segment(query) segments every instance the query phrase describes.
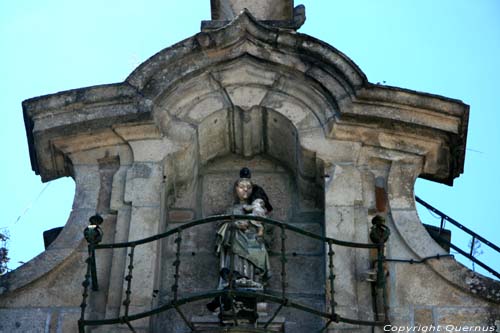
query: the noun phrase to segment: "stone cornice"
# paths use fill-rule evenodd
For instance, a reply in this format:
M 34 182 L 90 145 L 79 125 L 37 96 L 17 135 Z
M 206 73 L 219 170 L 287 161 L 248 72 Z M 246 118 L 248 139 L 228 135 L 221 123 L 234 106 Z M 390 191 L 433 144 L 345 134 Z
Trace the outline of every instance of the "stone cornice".
M 331 46 L 312 37 L 284 29 L 267 26 L 258 21 L 247 11 L 243 11 L 237 18 L 222 28 L 210 31 L 204 31 L 159 52 L 142 64 L 122 83 L 78 89 L 26 100 L 23 107 L 33 169 L 45 181 L 67 175 L 69 170 L 54 162 L 65 158 L 50 143 L 53 139 L 99 131 L 118 124 L 155 121 L 151 111 L 158 101 L 181 82 L 212 70 L 219 65 L 247 57 L 280 71 L 296 73 L 322 89 L 325 100 L 329 100 L 336 113 L 325 126 L 330 137 L 340 139 L 334 129 L 344 124 L 366 128 L 367 124 L 397 129 L 390 134 L 402 135 L 410 129 L 424 141 L 440 140 L 438 152 L 423 152 L 426 159 L 431 159 L 430 165 L 439 164 L 439 167 L 426 168 L 421 176 L 450 185 L 463 172 L 469 107 L 460 101 L 439 96 L 397 88 L 371 84 L 359 68 L 346 56 Z

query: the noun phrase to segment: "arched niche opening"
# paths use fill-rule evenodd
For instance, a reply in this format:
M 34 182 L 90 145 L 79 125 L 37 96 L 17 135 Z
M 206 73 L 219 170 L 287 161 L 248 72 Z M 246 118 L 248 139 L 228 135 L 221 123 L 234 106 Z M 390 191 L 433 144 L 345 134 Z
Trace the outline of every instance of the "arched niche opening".
M 241 168 L 247 165 L 252 171 L 256 182 L 272 187 L 275 182 L 286 184 L 270 190 L 271 200 L 278 202 L 272 217 L 285 221 L 297 215 L 310 212 L 322 212 L 324 208 L 323 168 L 324 164 L 313 151 L 303 148 L 300 143 L 299 133 L 292 122 L 279 112 L 268 108 L 255 107 L 248 110 L 237 108 L 231 110 L 221 110 L 213 113 L 202 121 L 193 133 L 193 142 L 166 159 L 165 165 L 167 184 L 166 198 L 167 206 L 167 224 L 224 213 L 231 202 L 231 190 Z M 224 174 L 223 180 L 213 176 L 219 173 Z M 287 179 L 280 181 L 281 174 Z
M 166 170 L 173 170 L 165 177 L 171 181 L 167 184 L 165 229 L 174 228 L 192 219 L 227 213 L 234 201 L 233 187 L 241 168 L 245 166 L 252 170 L 252 181 L 264 188 L 274 208 L 271 217 L 320 235 L 324 235 L 324 197 L 323 162 L 312 152 L 301 147 L 298 131 L 292 122 L 283 115 L 272 109 L 256 107 L 246 110 L 239 108 L 214 112 L 197 126 L 195 143 L 167 161 Z M 323 243 L 302 237 L 298 234 L 287 231 L 287 280 L 289 297 L 320 309 L 324 306 L 325 259 Z M 216 289 L 218 282 L 218 259 L 214 251 L 217 226 L 212 223 L 182 231 L 181 262 L 177 289 L 183 297 Z M 158 306 L 171 301 L 175 270 L 171 263 L 176 260 L 176 242 L 171 238 L 163 243 L 160 265 Z M 273 275 L 267 287 L 267 291 L 279 293 L 282 285 L 280 247 L 281 249 L 280 231 L 269 226 L 268 233 L 270 242 L 268 247 Z M 184 306 L 183 310 L 187 316 L 210 316 L 203 300 Z M 175 313 L 165 313 L 154 319 L 153 326 L 160 331 L 172 332 L 168 325 Z M 179 181 L 179 175 L 174 174 L 177 170 L 187 175 L 187 167 L 192 171 L 192 178 L 186 177 Z M 315 323 L 314 317 L 304 319 Z M 180 155 L 193 159 L 188 161 Z M 276 305 L 268 304 L 270 310 Z

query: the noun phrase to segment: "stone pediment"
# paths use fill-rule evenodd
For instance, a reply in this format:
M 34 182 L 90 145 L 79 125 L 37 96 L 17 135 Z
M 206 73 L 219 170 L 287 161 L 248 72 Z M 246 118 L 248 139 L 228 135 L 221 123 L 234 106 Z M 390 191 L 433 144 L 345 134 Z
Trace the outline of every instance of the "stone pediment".
M 165 309 L 181 297 L 184 313 L 202 325 L 215 326 L 203 304 L 185 299 L 218 286 L 220 259 L 214 253 L 217 227 L 200 220 L 234 211 L 236 180 L 243 165 L 252 170 L 252 182 L 264 188 L 273 205 L 272 219 L 284 221 L 312 239 L 305 239 L 280 227 L 265 234 L 274 276 L 268 283 L 269 296 L 282 293 L 285 297 L 268 308 L 282 310 L 288 333 L 327 329 L 329 324 L 309 314 L 327 310 L 326 319 L 345 318 L 332 329 L 363 329 L 353 324 L 371 325 L 382 318 L 413 325 L 424 312 L 431 323 L 448 323 L 446 315 L 459 308 L 471 315 L 458 323 L 489 320 L 497 315 L 498 289 L 496 283 L 461 266 L 433 240 L 419 220 L 415 205 L 414 186 L 417 176 L 449 184 L 463 171 L 469 107 L 460 101 L 434 95 L 370 83 L 360 69 L 344 54 L 322 41 L 294 31 L 295 13 L 290 21 L 292 0 L 262 0 L 258 3 L 291 4 L 280 9 L 289 16 L 278 17 L 252 2 L 254 17 L 248 10 L 238 13 L 247 0 L 213 0 L 220 4 L 237 4 L 242 6 L 213 8 L 212 23 L 203 24 L 201 32 L 155 54 L 120 83 L 76 89 L 26 100 L 23 106 L 33 168 L 46 181 L 63 176 L 73 176 L 76 186 L 73 210 L 59 237 L 40 255 L 14 271 L 0 277 L 1 305 L 8 314 L 7 327 L 19 327 L 19 313 L 27 313 L 36 326 L 74 332 L 78 318 L 80 327 L 98 325 L 93 319 L 108 320 L 102 331 L 120 331 L 130 318 L 138 332 L 179 332 L 181 323 L 175 312 Z M 102 242 L 93 265 L 82 231 L 95 213 L 102 215 Z M 375 256 L 370 226 L 382 217 L 391 232 L 385 248 Z M 300 312 L 293 312 L 288 299 L 303 305 Z M 369 244 L 361 247 L 343 247 L 348 243 Z M 324 236 L 340 241 L 315 242 Z M 166 231 L 176 238 L 160 238 Z M 84 286 L 83 301 L 77 298 Z
M 189 115 L 192 121 L 188 126 L 197 126 L 204 117 L 209 116 L 211 107 L 232 111 L 236 107 L 246 110 L 259 107 L 276 110 L 290 120 L 301 134 L 301 144 L 307 146 L 308 136 L 317 135 L 330 139 L 359 142 L 364 145 L 413 154 L 423 157 L 424 164 L 421 176 L 429 179 L 448 184 L 463 171 L 468 115 L 468 106 L 459 101 L 439 96 L 368 83 L 366 77 L 352 61 L 338 50 L 312 37 L 284 29 L 270 27 L 258 21 L 246 10 L 229 24 L 220 29 L 204 31 L 161 51 L 142 64 L 122 83 L 78 89 L 26 100 L 23 106 L 33 169 L 46 181 L 71 174 L 71 162 L 68 154 L 97 145 L 115 145 L 119 142 L 126 143 L 128 139 L 120 136 L 118 128 L 143 125 L 155 127 L 159 137 L 174 136 L 170 121 L 179 115 L 172 113 L 171 105 L 192 83 L 193 104 L 188 107 L 194 111 L 198 102 L 198 113 Z M 257 68 L 255 72 L 267 73 L 263 76 L 245 75 L 233 70 L 233 77 L 217 78 L 218 73 L 222 73 L 232 66 L 236 68 Z M 100 139 L 91 143 L 88 133 L 100 133 Z M 199 85 L 205 85 L 203 95 L 195 95 Z M 314 127 L 322 130 L 313 134 L 305 132 Z

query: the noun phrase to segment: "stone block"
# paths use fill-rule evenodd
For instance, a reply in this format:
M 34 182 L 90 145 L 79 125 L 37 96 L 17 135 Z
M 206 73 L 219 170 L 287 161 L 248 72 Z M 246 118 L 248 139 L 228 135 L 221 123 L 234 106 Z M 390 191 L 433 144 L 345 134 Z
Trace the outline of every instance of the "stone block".
M 394 265 L 394 272 L 390 272 L 395 275 L 391 277 L 395 279 L 393 288 L 391 291 L 395 298 L 396 303 L 401 307 L 411 304 L 422 307 L 449 305 L 461 305 L 467 302 L 473 302 L 473 300 L 453 285 L 445 283 L 437 283 L 441 280 L 435 272 L 425 265 L 398 264 L 400 265 Z
M 69 218 L 61 232 L 54 242 L 50 246 L 51 249 L 61 249 L 65 248 L 69 249 L 73 249 L 78 246 L 79 242 L 83 239 L 83 230 L 88 226 L 89 222 L 88 223 L 89 218 L 95 214 L 95 209 L 73 209 L 70 214 Z
M 324 189 L 321 183 L 319 183 L 314 179 L 306 179 L 301 176 L 297 176 L 296 182 L 298 190 L 298 201 L 299 205 L 295 208 L 302 212 L 315 212 L 321 211 L 324 207 Z
M 321 256 L 287 255 L 286 272 L 287 291 L 291 293 L 312 294 L 320 294 L 324 293 L 325 287 L 324 262 L 324 258 Z M 277 255 L 270 258 L 272 276 L 269 282 L 269 289 L 280 293 L 282 280 L 281 273 L 281 257 Z
M 409 165 L 392 162 L 388 180 L 388 192 L 389 202 L 391 209 L 415 209 L 414 192 L 414 185 L 416 178 L 420 172 L 420 165 Z
M 427 326 L 434 325 L 433 315 L 432 308 L 416 308 L 414 312 L 414 325 L 417 326 Z
M 204 216 L 219 215 L 228 213 L 229 208 L 234 202 L 233 190 L 235 182 L 239 176 L 239 169 L 231 174 L 226 173 L 224 174 L 208 174 L 203 176 L 202 185 L 202 215 Z
M 167 137 L 180 144 L 185 145 L 191 145 L 193 141 L 196 137 L 196 131 L 195 127 L 188 123 L 179 121 L 172 121 L 164 126 L 164 131 L 167 135 Z
M 99 143 L 100 146 L 90 149 L 87 147 L 80 147 L 81 150 L 71 152 L 70 157 L 73 165 L 93 165 L 98 164 L 98 160 L 106 157 L 113 156 L 119 156 L 120 164 L 123 165 L 131 165 L 133 158 L 132 153 L 129 146 L 125 144 L 121 144 L 117 142 L 109 142 L 109 145 L 106 145 L 101 139 L 106 139 L 101 137 L 94 137 L 93 141 Z M 77 148 L 75 147 L 71 147 L 72 149 Z
M 206 118 L 219 111 L 230 107 L 229 103 L 227 102 L 225 97 L 221 91 L 212 91 L 205 94 L 200 94 L 196 96 L 194 100 L 191 101 L 190 105 L 186 106 L 186 110 L 182 112 L 187 113 L 183 118 L 187 118 L 190 122 L 195 124 L 203 122 Z
M 314 118 L 314 113 L 304 104 L 294 96 L 287 93 L 274 91 L 268 94 L 262 104 L 262 106 L 274 111 L 281 115 L 294 125 L 298 129 L 308 128 L 321 126 L 317 119 Z
M 240 107 L 246 111 L 254 106 L 258 106 L 268 92 L 267 88 L 251 86 L 231 86 L 226 88 L 228 94 L 231 100 L 233 105 Z
M 219 259 L 212 253 L 188 252 L 183 252 L 180 257 L 178 288 L 179 298 L 194 293 L 211 291 L 217 289 L 219 278 Z M 174 283 L 175 266 L 172 265 L 176 259 L 175 254 L 171 253 L 167 256 L 162 258 L 161 294 L 173 297 L 171 288 Z
M 184 120 L 189 120 L 186 116 L 193 111 L 192 118 L 200 121 L 214 111 L 222 109 L 224 105 L 218 105 L 218 101 L 209 101 L 217 96 L 221 100 L 221 93 L 217 91 L 220 87 L 206 74 L 196 77 L 179 82 L 169 89 L 168 94 L 162 98 L 158 106 L 157 111 L 158 116 L 161 116 L 161 113 L 167 113 L 176 118 Z
M 326 324 L 326 321 L 321 317 L 290 307 L 284 307 L 279 314 L 285 318 L 285 332 L 290 333 L 319 332 L 322 327 Z M 307 306 L 319 311 L 325 311 L 325 305 L 324 298 L 320 297 L 294 297 L 290 297 L 291 301 Z M 273 310 L 278 306 L 275 304 L 271 304 L 269 313 L 273 313 Z
M 350 206 L 328 207 L 325 210 L 325 232 L 326 236 L 334 238 L 339 240 L 350 241 L 354 241 L 355 231 L 355 220 L 354 207 Z
M 182 239 L 181 244 L 181 251 L 184 253 L 197 253 L 201 252 L 210 253 L 214 253 L 217 227 L 217 223 L 207 223 L 190 228 L 182 231 L 181 236 Z M 164 249 L 163 251 L 164 255 L 168 255 L 176 251 L 177 244 L 173 241 L 178 237 L 176 233 L 164 239 L 163 243 Z M 183 224 L 170 224 L 168 229 L 171 229 L 179 226 Z
M 392 327 L 411 326 L 412 324 L 411 316 L 412 314 L 409 306 L 406 306 L 402 307 L 390 307 L 389 309 L 389 313 L 388 313 L 390 324 Z
M 135 163 L 127 172 L 125 192 L 124 200 L 127 202 L 132 202 L 132 205 L 137 206 L 145 206 L 160 205 L 160 200 L 161 190 L 163 182 L 163 174 L 161 165 L 152 163 Z
M 80 165 L 75 168 L 74 172 L 75 176 L 75 196 L 73 204 L 73 209 L 81 209 L 85 208 L 90 209 L 96 209 L 97 205 L 98 196 L 100 185 L 100 176 L 97 165 L 93 166 L 84 165 Z
M 304 80 L 304 78 L 285 74 L 280 80 L 278 85 L 273 86 L 274 90 L 266 97 L 266 103 L 270 103 L 269 107 L 289 118 L 295 125 L 298 131 L 305 129 L 319 128 L 335 115 L 332 104 L 325 99 L 323 88 L 319 86 L 313 81 Z M 305 63 L 298 62 L 296 58 L 290 57 L 286 55 L 276 55 L 275 58 L 279 62 L 288 62 L 297 69 L 304 68 Z M 283 97 L 286 101 L 282 101 Z
M 193 220 L 195 217 L 195 212 L 191 210 L 172 209 L 168 211 L 168 221 L 171 222 L 185 222 Z
M 415 210 L 392 210 L 392 217 L 394 225 L 401 236 L 403 240 L 413 252 L 417 254 L 418 257 L 422 258 L 430 256 L 434 256 L 438 254 L 442 255 L 447 254 L 445 250 L 438 245 L 431 237 L 420 221 Z
M 27 333 L 46 333 L 51 317 L 51 313 L 49 310 L 40 308 L 24 308 L 22 309 L 0 309 L 0 332 L 8 333 L 12 332 Z
M 78 332 L 78 321 L 80 318 L 80 313 L 78 308 L 73 310 L 62 310 L 59 314 L 57 322 L 57 328 L 55 331 L 55 333 Z
M 154 139 L 131 141 L 129 143 L 132 149 L 135 162 L 159 162 L 163 160 L 167 155 L 173 153 L 178 149 L 178 145 L 173 141 L 167 138 L 160 139 Z
M 280 165 L 260 155 L 253 156 L 251 159 L 243 158 L 239 155 L 230 154 L 230 155 L 211 161 L 205 166 L 203 171 L 205 174 L 212 173 L 219 173 L 232 174 L 235 181 L 239 176 L 239 170 L 243 167 L 248 167 L 252 172 L 252 174 L 276 172 L 284 173 L 286 171 Z
M 355 203 L 362 202 L 363 198 L 361 173 L 352 165 L 342 165 L 336 164 L 333 170 L 333 174 L 331 175 L 330 179 L 325 185 L 325 206 L 345 206 L 354 205 Z
M 125 204 L 125 191 L 126 177 L 129 167 L 130 166 L 123 166 L 122 164 L 113 177 L 113 181 L 112 185 L 110 205 L 110 209 L 116 211 L 122 208 Z
M 287 230 L 286 233 L 286 250 L 288 254 L 308 254 L 323 255 L 324 247 L 324 242 L 313 238 L 308 237 L 293 231 Z M 315 223 L 296 223 L 294 226 L 311 233 L 321 236 L 323 235 L 323 228 L 321 224 Z M 275 244 L 272 248 L 276 251 L 280 251 L 281 243 L 280 234 L 280 230 L 278 229 L 274 231 Z
M 216 112 L 205 118 L 202 123 L 198 127 L 198 137 L 199 147 L 200 163 L 204 164 L 210 160 L 218 156 L 222 156 L 230 152 L 229 129 L 230 128 L 228 111 L 223 110 L 223 111 Z
M 437 324 L 445 327 L 454 326 L 454 330 L 458 331 L 460 327 L 469 327 L 473 326 L 490 327 L 494 325 L 494 321 L 498 318 L 499 313 L 498 309 L 495 314 L 492 308 L 486 307 L 470 307 L 460 306 L 458 307 L 452 307 L 436 308 Z
M 267 153 L 271 156 L 280 161 L 291 170 L 295 171 L 297 164 L 297 149 L 298 147 L 297 132 L 293 124 L 286 116 L 274 111 L 268 110 L 266 121 L 264 125 L 267 129 Z
M 268 66 L 261 62 L 256 61 L 247 57 L 228 64 L 219 70 L 214 70 L 212 74 L 220 83 L 223 86 L 228 87 L 239 87 L 243 86 L 250 87 L 271 87 L 274 83 L 278 76 L 275 71 L 269 70 Z
M 55 306 L 78 306 L 79 299 L 73 296 L 81 294 L 81 281 L 83 280 L 85 268 L 84 261 L 87 256 L 86 251 L 82 252 L 72 251 L 68 249 L 50 249 L 45 251 L 24 265 L 9 273 L 2 276 L 2 287 L 0 291 L 7 293 L 0 298 L 0 307 L 44 307 L 48 304 Z M 19 289 L 15 292 L 11 292 L 17 289 Z
M 233 114 L 234 120 L 233 132 L 234 142 L 234 149 L 235 153 L 246 157 L 254 156 L 263 152 L 264 151 L 263 120 L 263 113 L 260 107 L 255 107 L 248 111 L 244 111 L 238 108 L 234 110 Z
M 323 131 L 300 131 L 300 142 L 303 147 L 316 152 L 317 157 L 320 158 L 325 162 L 332 164 L 339 164 L 341 165 L 345 164 L 357 162 L 361 149 L 361 143 L 357 142 L 349 141 L 333 140 L 326 138 Z
M 160 207 L 133 207 L 132 212 L 130 226 L 129 237 L 128 235 L 130 241 L 137 240 L 156 235 L 159 231 L 159 227 Z
M 212 20 L 231 21 L 242 11 L 246 8 L 259 20 L 293 20 L 293 0 L 281 0 L 277 1 L 263 0 L 255 0 L 250 2 L 241 0 L 217 0 L 212 2 Z

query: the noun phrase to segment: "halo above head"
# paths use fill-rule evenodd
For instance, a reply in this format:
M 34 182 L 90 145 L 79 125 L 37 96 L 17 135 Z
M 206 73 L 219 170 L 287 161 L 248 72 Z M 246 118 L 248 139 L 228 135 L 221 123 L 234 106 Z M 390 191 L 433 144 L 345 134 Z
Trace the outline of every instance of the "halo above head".
M 240 170 L 239 175 L 240 173 L 240 179 L 251 179 L 251 172 L 249 168 L 245 167 L 244 167 Z

